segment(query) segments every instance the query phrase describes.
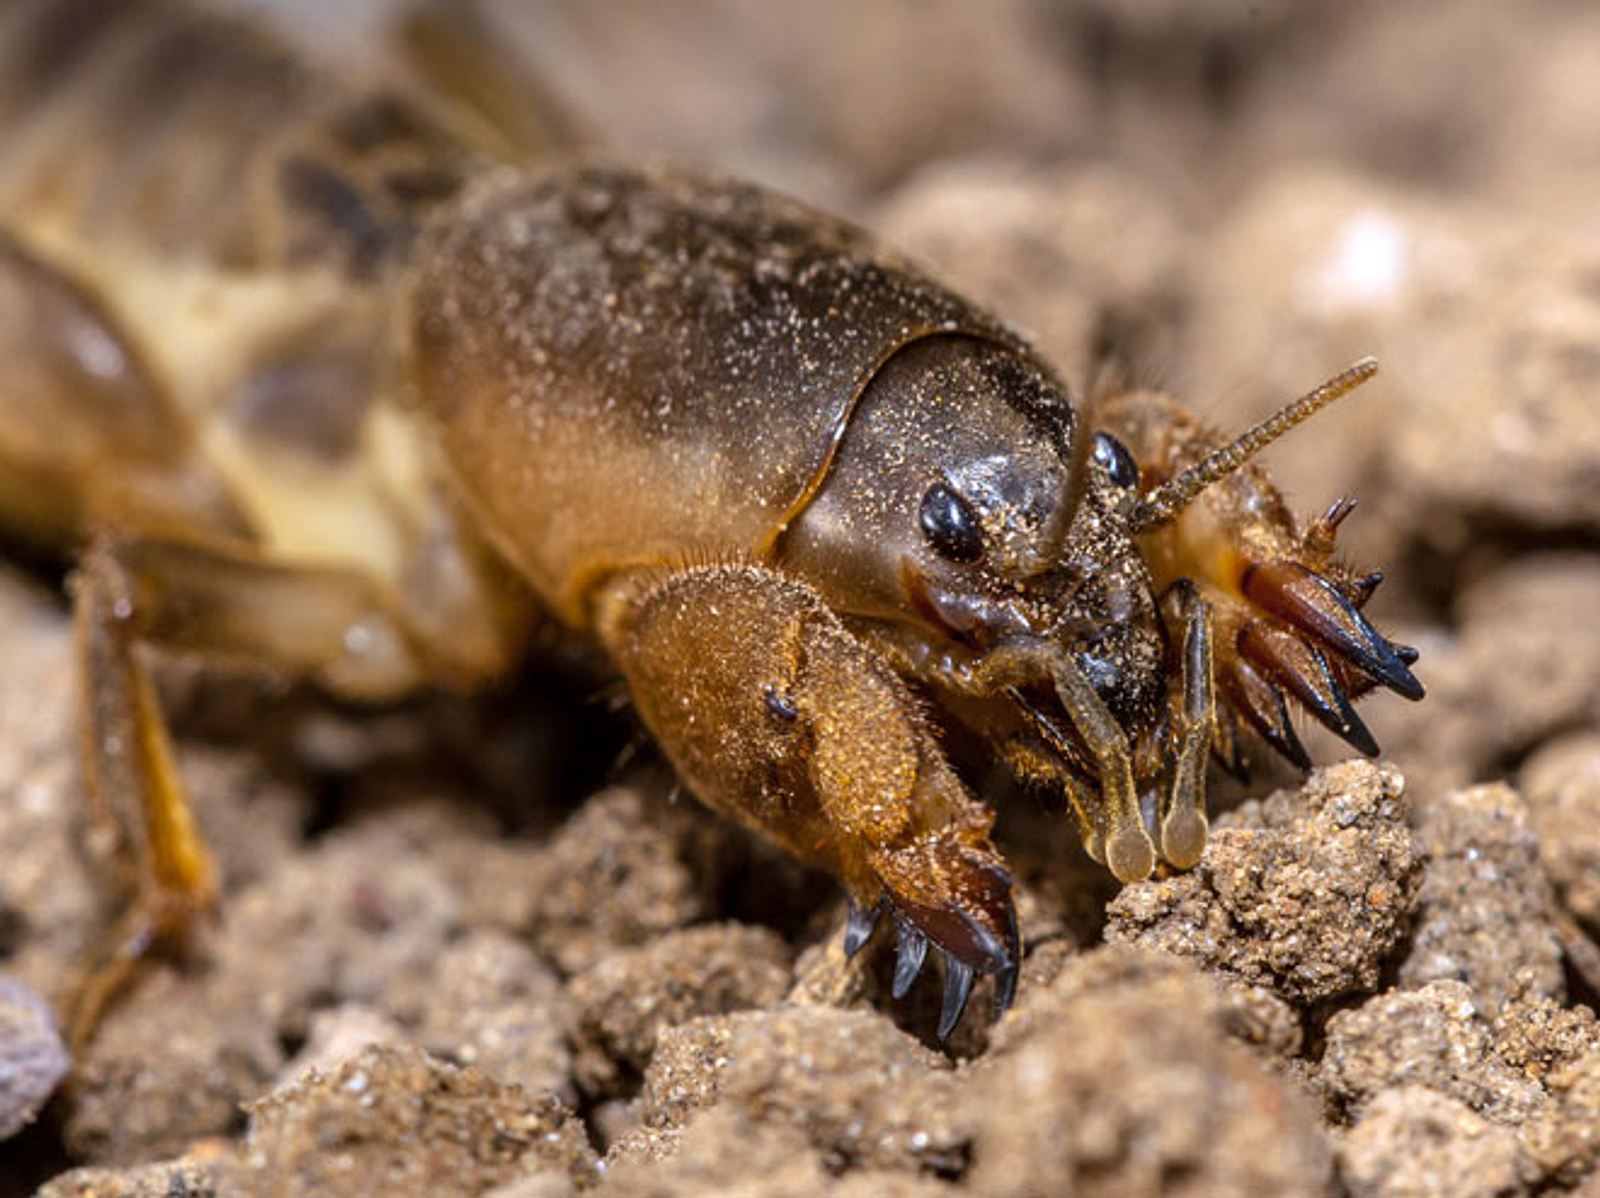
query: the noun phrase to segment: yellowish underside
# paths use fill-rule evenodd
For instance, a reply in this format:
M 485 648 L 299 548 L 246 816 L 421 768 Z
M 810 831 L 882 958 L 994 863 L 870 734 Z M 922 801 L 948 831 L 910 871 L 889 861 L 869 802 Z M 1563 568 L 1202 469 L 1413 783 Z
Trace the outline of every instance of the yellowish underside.
M 268 272 L 227 271 L 198 260 L 155 259 L 134 249 L 101 242 L 91 248 L 67 227 L 36 220 L 14 230 L 37 254 L 74 278 L 88 283 L 121 321 L 183 412 L 196 422 L 200 448 L 258 532 L 266 551 L 278 560 L 348 565 L 394 580 L 403 562 L 407 508 L 422 504 L 426 492 L 423 459 L 407 422 L 386 404 L 375 404 L 358 452 L 341 461 L 328 461 L 250 440 L 223 416 L 222 400 L 261 348 L 322 319 L 337 320 L 357 298 L 336 271 L 315 268 Z

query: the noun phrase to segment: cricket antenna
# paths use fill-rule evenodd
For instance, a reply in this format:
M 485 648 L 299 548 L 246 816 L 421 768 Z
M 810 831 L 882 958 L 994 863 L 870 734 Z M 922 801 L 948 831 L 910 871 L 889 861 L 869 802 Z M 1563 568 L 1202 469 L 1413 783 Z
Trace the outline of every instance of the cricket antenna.
M 1135 533 L 1145 532 L 1172 521 L 1206 488 L 1235 471 L 1264 448 L 1294 427 L 1374 376 L 1377 370 L 1376 359 L 1369 356 L 1360 360 L 1195 464 L 1167 481 L 1141 498 L 1132 513 L 1132 526 Z

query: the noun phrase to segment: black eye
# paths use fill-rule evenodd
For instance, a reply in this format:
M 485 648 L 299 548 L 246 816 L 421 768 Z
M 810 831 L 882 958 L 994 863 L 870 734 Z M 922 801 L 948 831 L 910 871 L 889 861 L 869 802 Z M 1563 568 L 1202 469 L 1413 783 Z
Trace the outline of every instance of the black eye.
M 952 562 L 963 564 L 975 563 L 982 558 L 984 551 L 981 529 L 975 512 L 963 497 L 943 483 L 935 483 L 924 495 L 920 510 L 920 525 L 931 547 L 942 557 Z
M 1098 432 L 1094 440 L 1094 459 L 1116 486 L 1126 489 L 1136 487 L 1139 481 L 1139 470 L 1130 452 L 1116 437 L 1104 432 Z

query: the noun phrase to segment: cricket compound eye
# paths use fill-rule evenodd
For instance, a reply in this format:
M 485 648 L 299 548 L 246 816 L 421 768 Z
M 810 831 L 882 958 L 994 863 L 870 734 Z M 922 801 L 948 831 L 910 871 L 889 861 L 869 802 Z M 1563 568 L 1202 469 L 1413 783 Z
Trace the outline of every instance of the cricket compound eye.
M 931 486 L 922 499 L 919 518 L 921 527 L 929 545 L 943 558 L 956 564 L 971 565 L 981 560 L 985 550 L 982 531 L 977 515 L 967 500 L 941 481 Z
M 1116 437 L 1104 432 L 1095 434 L 1093 455 L 1095 461 L 1106 473 L 1113 484 L 1123 489 L 1135 489 L 1139 482 L 1139 469 L 1131 453 Z

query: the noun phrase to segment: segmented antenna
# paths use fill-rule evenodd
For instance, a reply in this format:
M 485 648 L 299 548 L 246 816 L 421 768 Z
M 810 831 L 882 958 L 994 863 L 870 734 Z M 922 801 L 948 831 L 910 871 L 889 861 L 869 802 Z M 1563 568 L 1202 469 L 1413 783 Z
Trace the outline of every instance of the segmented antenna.
M 1263 449 L 1295 426 L 1373 377 L 1377 370 L 1376 358 L 1363 358 L 1271 416 L 1142 497 L 1131 515 L 1134 532 L 1144 532 L 1167 523 L 1176 518 L 1203 490 L 1235 471 Z

